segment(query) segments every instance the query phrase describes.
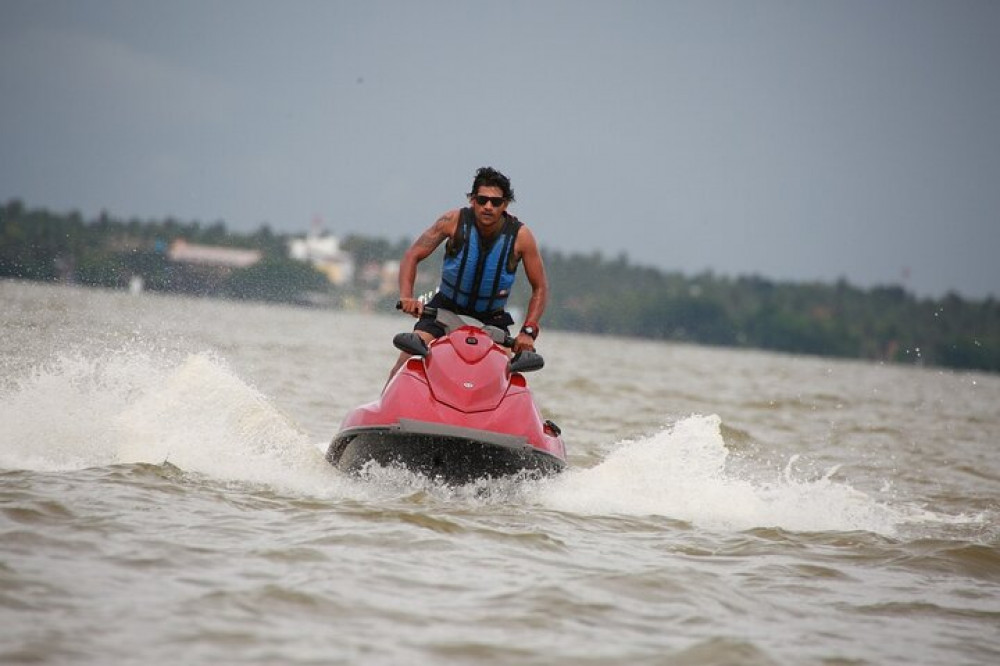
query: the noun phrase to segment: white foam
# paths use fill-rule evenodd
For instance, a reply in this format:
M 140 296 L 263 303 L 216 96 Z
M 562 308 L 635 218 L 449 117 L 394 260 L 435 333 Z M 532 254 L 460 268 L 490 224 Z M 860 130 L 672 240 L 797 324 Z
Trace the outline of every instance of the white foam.
M 221 359 L 211 354 L 190 354 L 178 362 L 147 352 L 120 351 L 93 358 L 65 355 L 38 369 L 0 397 L 0 422 L 5 423 L 0 439 L 0 468 L 64 471 L 117 464 L 168 462 L 184 470 L 227 481 L 244 481 L 324 495 L 347 482 L 327 464 L 318 448 L 259 392 L 236 376 Z
M 659 515 L 711 529 L 734 530 L 774 527 L 797 531 L 843 531 L 864 530 L 891 535 L 903 518 L 893 509 L 845 483 L 831 480 L 830 475 L 817 479 L 795 479 L 790 467 L 782 480 L 765 481 L 741 478 L 726 471 L 727 452 L 721 433 L 719 416 L 689 416 L 649 438 L 623 442 L 600 463 L 592 468 L 569 471 L 540 488 L 538 498 L 542 504 L 553 509 L 588 514 Z
M 117 457 L 119 462 L 171 463 L 187 471 L 195 471 L 218 479 L 298 486 L 318 471 L 327 472 L 329 467 L 305 436 L 258 391 L 241 380 L 217 357 L 207 354 L 195 354 L 188 357 L 154 389 L 146 392 L 115 418 L 115 428 L 120 433 Z
M 34 369 L 0 397 L 0 422 L 4 423 L 0 435 L 0 466 L 11 469 L 30 469 L 42 471 L 57 471 L 112 464 L 115 460 L 114 432 L 108 426 L 135 392 L 142 390 L 146 381 L 153 381 L 163 371 L 146 356 L 137 357 L 128 351 L 93 359 L 80 354 L 57 356 L 49 362 Z

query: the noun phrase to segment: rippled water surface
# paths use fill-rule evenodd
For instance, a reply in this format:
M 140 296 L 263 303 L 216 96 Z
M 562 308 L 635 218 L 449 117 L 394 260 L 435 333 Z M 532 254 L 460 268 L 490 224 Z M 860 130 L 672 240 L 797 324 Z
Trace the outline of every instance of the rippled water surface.
M 325 463 L 322 452 L 347 410 L 376 396 L 396 355 L 390 337 L 412 323 L 403 318 L 89 290 L 0 281 L 0 663 L 105 664 L 1000 664 L 1000 377 L 546 332 L 538 342 L 548 366 L 528 380 L 545 416 L 561 424 L 570 453 L 571 471 L 544 482 L 495 481 L 451 489 L 390 469 L 363 481 L 345 477 Z

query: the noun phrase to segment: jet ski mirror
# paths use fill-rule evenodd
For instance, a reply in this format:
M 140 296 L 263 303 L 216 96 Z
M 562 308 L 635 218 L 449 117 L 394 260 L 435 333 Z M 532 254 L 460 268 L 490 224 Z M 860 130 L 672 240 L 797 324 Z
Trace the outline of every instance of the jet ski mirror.
M 542 356 L 534 352 L 526 350 L 522 350 L 511 359 L 510 368 L 512 372 L 528 372 L 540 370 L 544 367 L 544 360 Z
M 394 335 L 393 342 L 394 346 L 401 351 L 417 356 L 426 356 L 429 352 L 428 346 L 422 338 L 414 332 L 405 332 Z

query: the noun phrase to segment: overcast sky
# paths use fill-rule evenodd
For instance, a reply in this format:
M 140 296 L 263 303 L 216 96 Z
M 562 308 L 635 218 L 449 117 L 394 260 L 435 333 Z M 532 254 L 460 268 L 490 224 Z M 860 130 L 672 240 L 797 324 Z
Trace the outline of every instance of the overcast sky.
M 305 231 L 317 215 L 333 233 L 413 238 L 449 208 L 462 206 L 476 168 L 492 164 L 510 176 L 518 198 L 511 210 L 531 226 L 543 247 L 568 253 L 593 251 L 668 270 L 801 281 L 845 279 L 861 287 L 899 283 L 920 295 L 1000 295 L 1000 2 L 955 0 L 607 1 L 470 1 L 0 0 L 0 201 L 20 197 L 29 207 L 147 219 L 222 220 L 233 230 L 254 230 L 264 222 L 281 231 Z

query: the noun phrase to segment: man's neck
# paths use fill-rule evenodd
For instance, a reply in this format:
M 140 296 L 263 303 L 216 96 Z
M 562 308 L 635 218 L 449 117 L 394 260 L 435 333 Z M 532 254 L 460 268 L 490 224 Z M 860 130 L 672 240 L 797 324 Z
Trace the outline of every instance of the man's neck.
M 483 226 L 477 218 L 474 223 L 479 234 L 486 240 L 491 240 L 499 235 L 504 226 L 506 219 L 506 213 L 504 213 L 493 227 L 488 229 Z

